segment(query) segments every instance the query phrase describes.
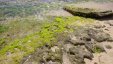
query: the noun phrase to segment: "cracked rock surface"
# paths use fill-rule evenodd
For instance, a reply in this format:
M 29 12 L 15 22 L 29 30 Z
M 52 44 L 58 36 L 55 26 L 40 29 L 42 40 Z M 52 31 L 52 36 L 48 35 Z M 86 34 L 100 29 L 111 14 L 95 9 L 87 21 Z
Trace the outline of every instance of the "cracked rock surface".
M 93 55 L 96 53 L 106 53 L 106 50 L 104 46 L 103 42 L 111 42 L 112 40 L 111 41 L 112 37 L 107 33 L 106 33 L 101 29 L 95 28 L 95 25 L 93 28 L 85 27 L 83 28 L 82 26 L 82 29 L 78 28 L 76 28 L 74 32 L 68 34 L 67 37 L 64 38 L 67 38 L 57 43 L 52 46 L 46 45 L 42 47 L 37 49 L 34 53 L 27 57 L 26 57 L 22 60 L 22 64 L 87 64 L 86 60 L 84 59 L 88 59 L 92 61 L 95 56 Z M 106 45 L 106 49 L 107 48 L 111 49 L 112 47 L 110 45 Z

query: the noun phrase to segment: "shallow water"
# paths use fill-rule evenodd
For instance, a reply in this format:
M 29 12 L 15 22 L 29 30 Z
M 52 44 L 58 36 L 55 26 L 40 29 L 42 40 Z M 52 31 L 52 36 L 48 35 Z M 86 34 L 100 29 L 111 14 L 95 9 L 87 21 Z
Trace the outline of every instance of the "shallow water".
M 31 0 L 27 1 L 29 0 L 24 1 L 20 0 L 0 0 L 0 12 L 1 10 L 0 15 L 0 19 L 3 18 L 9 17 L 22 16 L 20 17 L 25 16 L 32 15 L 36 14 L 35 15 L 38 13 L 42 13 L 43 15 L 43 12 L 46 12 L 50 10 L 55 9 L 62 8 L 63 5 L 69 3 L 74 3 L 86 1 L 90 1 L 103 2 L 107 2 L 112 0 L 35 0 L 31 1 L 33 0 L 29 1 Z

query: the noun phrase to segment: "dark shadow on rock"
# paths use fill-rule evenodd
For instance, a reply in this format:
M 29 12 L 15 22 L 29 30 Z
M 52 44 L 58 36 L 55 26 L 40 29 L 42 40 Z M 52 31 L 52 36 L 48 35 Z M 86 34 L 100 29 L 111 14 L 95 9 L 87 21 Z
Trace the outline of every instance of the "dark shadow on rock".
M 111 16 L 107 16 L 100 18 L 96 19 L 98 20 L 103 21 L 113 20 L 113 15 L 109 15 Z

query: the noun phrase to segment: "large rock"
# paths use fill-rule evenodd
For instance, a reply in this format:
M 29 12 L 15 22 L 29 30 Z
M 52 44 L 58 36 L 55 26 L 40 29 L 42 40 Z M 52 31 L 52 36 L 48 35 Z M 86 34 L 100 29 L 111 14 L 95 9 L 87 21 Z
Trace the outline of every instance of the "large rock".
M 86 3 L 87 4 L 80 3 L 78 4 L 71 4 L 64 6 L 64 9 L 69 12 L 73 14 L 74 15 L 86 17 L 95 18 L 100 18 L 113 15 L 113 13 L 111 9 L 107 9 L 107 7 L 105 10 L 104 5 L 102 8 L 102 5 L 98 5 L 97 7 L 94 6 L 98 4 L 94 3 L 96 4 L 92 4 Z M 88 7 L 91 5 L 93 7 Z M 82 6 L 82 4 L 83 4 L 83 5 Z M 99 9 L 99 7 L 100 7 L 100 8 Z
M 85 64 L 84 59 L 85 58 L 92 59 L 93 58 L 93 54 L 84 50 L 80 47 L 73 47 L 69 49 L 69 54 L 70 52 L 69 57 L 69 58 L 72 63 L 73 64 Z
M 112 39 L 109 34 L 108 34 L 101 30 L 91 29 L 88 30 L 88 35 L 96 41 L 99 42 L 107 41 L 111 41 Z
M 52 47 L 51 48 L 50 50 L 49 48 L 44 46 L 45 47 L 38 48 L 35 52 L 30 55 L 30 57 L 28 57 L 22 60 L 21 64 L 61 64 L 62 60 L 62 53 L 61 49 L 60 49 L 57 47 L 56 46 Z

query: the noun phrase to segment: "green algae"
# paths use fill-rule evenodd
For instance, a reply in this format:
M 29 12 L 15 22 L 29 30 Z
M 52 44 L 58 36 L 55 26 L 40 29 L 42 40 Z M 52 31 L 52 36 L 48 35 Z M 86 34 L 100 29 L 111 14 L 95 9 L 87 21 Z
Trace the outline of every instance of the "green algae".
M 30 34 L 25 37 L 21 39 L 16 39 L 3 47 L 0 51 L 0 64 L 9 64 L 7 63 L 15 64 L 19 64 L 19 63 L 23 57 L 28 55 L 32 53 L 37 49 L 35 48 L 38 48 L 45 45 L 46 44 L 52 44 L 54 40 L 54 42 L 57 42 L 56 36 L 57 38 L 58 34 L 63 33 L 65 31 L 69 31 L 67 32 L 74 30 L 71 28 L 67 28 L 67 26 L 79 26 L 89 23 L 87 24 L 92 23 L 93 23 L 94 20 L 88 18 L 86 19 L 82 17 L 77 17 L 77 16 L 75 17 L 57 17 L 51 22 L 45 22 L 43 25 L 42 23 L 41 30 L 36 32 L 32 34 Z M 9 61 L 6 61 L 7 60 Z

